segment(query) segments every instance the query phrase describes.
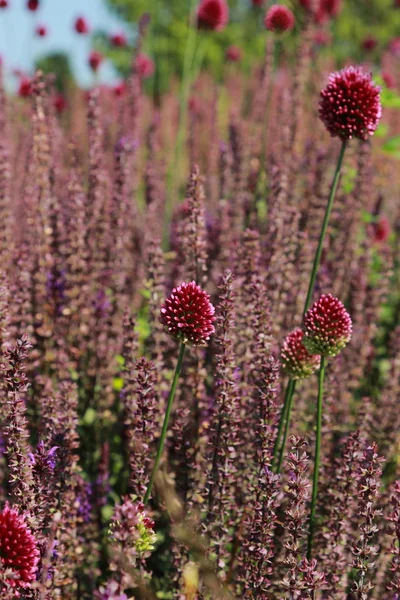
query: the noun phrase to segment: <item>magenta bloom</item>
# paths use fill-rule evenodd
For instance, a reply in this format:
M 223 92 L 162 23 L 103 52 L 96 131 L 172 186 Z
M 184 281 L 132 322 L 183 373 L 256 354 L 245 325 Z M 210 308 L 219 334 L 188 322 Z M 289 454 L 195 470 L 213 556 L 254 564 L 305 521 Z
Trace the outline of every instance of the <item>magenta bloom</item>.
M 258 7 L 259 7 L 263 6 L 264 2 L 264 0 L 252 0 L 252 2 L 253 6 Z
M 342 141 L 353 138 L 366 139 L 374 133 L 382 113 L 380 98 L 380 89 L 372 82 L 371 75 L 363 72 L 361 68 L 350 66 L 338 72 L 331 74 L 328 85 L 320 94 L 319 115 L 332 137 L 338 136 Z
M 197 10 L 197 23 L 199 28 L 208 29 L 216 31 L 222 31 L 227 24 L 229 19 L 229 8 L 226 0 L 202 0 Z
M 0 555 L 2 563 L 2 569 L 11 569 L 14 575 L 8 582 L 12 587 L 19 588 L 28 588 L 30 584 L 36 580 L 36 573 L 40 555 L 35 537 L 32 534 L 26 524 L 23 516 L 6 504 L 4 508 L 0 513 Z M 20 597 L 17 589 L 14 597 Z
M 25 98 L 30 96 L 32 92 L 32 84 L 31 79 L 25 76 L 22 76 L 19 83 L 18 94 L 20 97 L 24 97 Z
M 127 45 L 127 39 L 124 33 L 120 32 L 115 34 L 110 37 L 110 40 L 113 46 L 118 47 L 123 47 Z
M 29 10 L 34 12 L 34 11 L 38 10 L 39 6 L 39 0 L 28 0 L 27 3 L 27 7 Z
M 320 356 L 318 355 L 310 354 L 303 344 L 302 340 L 304 335 L 303 331 L 299 328 L 297 328 L 288 335 L 284 341 L 280 356 L 283 372 L 288 375 L 293 379 L 302 379 L 307 377 L 314 373 L 320 366 Z
M 400 37 L 396 37 L 398 38 L 394 38 L 390 41 L 388 46 L 389 50 L 394 56 L 399 57 L 400 57 Z
M 67 104 L 66 103 L 65 97 L 61 93 L 57 93 L 59 94 L 56 94 L 53 100 L 53 104 L 56 111 L 60 114 L 65 110 Z
M 117 97 L 119 97 L 123 96 L 126 92 L 126 83 L 123 81 L 114 85 L 113 90 L 114 95 Z
M 85 35 L 85 34 L 89 33 L 90 28 L 85 18 L 83 17 L 78 17 L 75 21 L 74 27 L 76 32 L 79 34 Z
M 35 31 L 37 36 L 40 37 L 45 37 L 47 34 L 47 30 L 46 26 L 42 25 L 38 25 Z
M 304 317 L 303 324 L 304 337 L 303 338 L 303 344 L 310 353 L 325 356 L 336 356 L 347 344 L 350 341 L 352 332 L 352 321 L 342 302 L 330 294 L 327 295 L 323 294 L 312 306 L 307 312 Z
M 276 33 L 280 33 L 292 30 L 294 26 L 295 22 L 294 16 L 290 9 L 283 5 L 274 4 L 268 10 L 264 20 L 265 27 L 269 30 Z
M 141 53 L 136 58 L 135 65 L 138 73 L 141 78 L 148 78 L 153 75 L 155 70 L 155 66 L 153 61 L 148 55 Z
M 173 289 L 171 294 L 162 306 L 160 312 L 160 321 L 165 327 L 169 334 L 185 344 L 193 346 L 201 346 L 206 344 L 210 337 L 215 331 L 213 324 L 215 308 L 210 301 L 210 296 L 193 281 L 189 283 L 183 283 L 178 287 Z
M 0 8 L 7 8 L 9 4 L 8 5 L 8 0 L 0 0 Z
M 242 53 L 240 48 L 236 46 L 232 45 L 227 48 L 225 56 L 227 61 L 232 62 L 239 62 L 241 59 Z
M 378 243 L 384 242 L 388 239 L 391 230 L 389 221 L 386 216 L 381 216 L 373 225 L 373 231 L 374 241 Z
M 100 67 L 104 59 L 103 55 L 100 52 L 96 51 L 92 51 L 89 56 L 88 63 L 89 61 L 89 65 L 92 70 L 92 71 L 96 73 Z
M 366 36 L 363 41 L 362 43 L 362 47 L 365 51 L 370 52 L 374 51 L 376 49 L 378 42 L 376 38 L 372 36 Z
M 383 72 L 382 74 L 382 78 L 387 88 L 391 89 L 396 87 L 396 82 L 394 77 L 391 73 L 387 72 Z

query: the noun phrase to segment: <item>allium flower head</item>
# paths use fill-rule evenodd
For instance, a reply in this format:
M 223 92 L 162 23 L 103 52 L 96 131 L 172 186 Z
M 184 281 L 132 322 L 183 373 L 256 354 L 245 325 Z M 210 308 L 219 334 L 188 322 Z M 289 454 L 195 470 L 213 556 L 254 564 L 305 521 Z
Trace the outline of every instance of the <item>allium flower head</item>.
M 384 242 L 388 239 L 391 230 L 389 221 L 386 216 L 381 216 L 373 225 L 373 233 L 374 241 L 378 243 Z
M 195 346 L 205 345 L 215 330 L 213 325 L 215 308 L 210 301 L 210 296 L 193 281 L 189 283 L 183 283 L 174 289 L 161 308 L 160 320 L 170 335 L 188 345 Z
M 120 32 L 115 34 L 110 37 L 110 40 L 113 46 L 118 47 L 123 47 L 127 45 L 127 39 L 124 33 Z
M 294 16 L 290 9 L 284 5 L 274 4 L 268 10 L 264 20 L 265 27 L 269 30 L 274 32 L 279 33 L 292 30 L 294 26 L 295 22 Z
M 297 328 L 288 335 L 285 340 L 281 352 L 281 358 L 282 370 L 293 379 L 303 379 L 313 374 L 320 367 L 320 355 L 310 354 L 303 344 L 303 340 L 304 332 L 299 328 Z
M 78 17 L 75 21 L 74 27 L 76 32 L 83 35 L 89 33 L 89 26 L 85 18 L 83 17 Z
M 221 31 L 227 25 L 229 18 L 229 8 L 226 0 L 201 0 L 200 4 L 197 10 L 197 23 L 199 28 Z
M 43 25 L 38 25 L 35 31 L 37 36 L 40 37 L 45 37 L 47 34 L 47 27 Z
M 89 65 L 93 72 L 97 72 L 102 63 L 104 59 L 103 55 L 100 52 L 96 51 L 92 51 L 89 56 Z
M 307 312 L 304 317 L 303 324 L 304 337 L 303 338 L 303 344 L 310 353 L 325 356 L 336 356 L 347 344 L 350 341 L 352 332 L 352 323 L 351 318 L 341 301 L 330 294 L 327 295 L 323 294 L 312 306 Z
M 8 0 L 0 0 L 0 8 L 7 8 L 8 6 Z
M 136 57 L 135 64 L 138 73 L 141 78 L 148 78 L 153 75 L 155 70 L 155 66 L 153 61 L 147 54 L 141 53 Z
M 225 55 L 227 61 L 234 62 L 239 62 L 241 59 L 242 53 L 240 48 L 234 45 L 232 45 L 227 48 Z
M 359 68 L 351 66 L 330 75 L 328 86 L 320 92 L 319 115 L 331 136 L 346 140 L 354 137 L 365 140 L 374 133 L 382 113 L 380 98 L 380 89 L 372 82 L 370 73 L 365 73 Z
M 258 7 L 263 6 L 264 2 L 264 0 L 252 0 L 252 2 L 253 6 L 254 6 Z
M 30 96 L 32 92 L 32 84 L 31 79 L 25 76 L 24 76 L 20 79 L 18 91 L 18 95 L 25 98 Z
M 37 567 L 40 556 L 36 540 L 25 523 L 24 517 L 6 504 L 4 508 L 0 513 L 0 556 L 3 569 L 10 569 L 15 577 L 9 579 L 8 584 L 16 588 L 15 597 L 19 597 L 18 588 L 25 588 L 29 587 L 30 583 L 36 580 L 36 575 Z
M 39 8 L 39 0 L 28 0 L 27 3 L 27 7 L 29 10 L 34 12 L 35 11 Z

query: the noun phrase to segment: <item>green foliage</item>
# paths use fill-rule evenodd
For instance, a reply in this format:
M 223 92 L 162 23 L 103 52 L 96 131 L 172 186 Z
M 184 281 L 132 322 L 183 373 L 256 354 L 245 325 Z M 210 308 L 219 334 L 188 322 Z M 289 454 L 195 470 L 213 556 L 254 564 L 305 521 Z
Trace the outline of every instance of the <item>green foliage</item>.
M 59 52 L 59 53 L 56 52 L 45 56 L 38 59 L 35 64 L 35 68 L 40 70 L 46 74 L 53 74 L 55 77 L 55 88 L 61 93 L 65 93 L 66 90 L 74 84 L 74 79 L 71 68 L 69 59 L 67 54 Z

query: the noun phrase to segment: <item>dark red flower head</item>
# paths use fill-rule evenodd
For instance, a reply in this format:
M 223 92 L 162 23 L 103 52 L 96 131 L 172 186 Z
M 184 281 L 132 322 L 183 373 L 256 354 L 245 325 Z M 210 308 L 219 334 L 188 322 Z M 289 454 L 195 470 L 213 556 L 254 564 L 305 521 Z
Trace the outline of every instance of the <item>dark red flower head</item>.
M 234 45 L 232 45 L 227 48 L 225 56 L 226 56 L 226 60 L 232 62 L 239 62 L 241 59 L 242 53 L 240 48 Z
M 0 8 L 7 8 L 8 6 L 9 5 L 8 0 L 0 0 Z
M 20 97 L 24 97 L 25 98 L 30 96 L 32 92 L 32 84 L 31 79 L 25 76 L 22 76 L 19 83 L 18 94 Z
M 380 88 L 373 84 L 370 73 L 364 73 L 361 68 L 350 66 L 338 72 L 331 74 L 326 88 L 320 92 L 319 116 L 332 136 L 345 140 L 353 138 L 366 139 L 374 133 L 382 113 L 380 98 Z
M 38 10 L 39 6 L 39 0 L 28 0 L 27 3 L 27 7 L 30 11 L 34 11 Z
M 306 10 L 311 12 L 314 19 L 318 24 L 324 23 L 330 19 L 336 17 L 339 13 L 341 9 L 342 5 L 341 0 L 316 0 L 313 3 L 312 0 L 299 0 L 299 2 L 302 6 Z
M 89 56 L 89 65 L 93 72 L 97 72 L 102 63 L 104 59 L 103 55 L 100 52 L 96 51 L 92 51 Z
M 197 10 L 197 23 L 199 28 L 208 29 L 219 31 L 223 30 L 227 24 L 229 19 L 229 8 L 226 0 L 202 0 Z
M 265 27 L 269 30 L 274 32 L 279 33 L 292 30 L 294 26 L 295 22 L 294 16 L 290 9 L 284 5 L 274 4 L 269 9 L 266 14 L 264 21 Z
M 309 353 L 302 342 L 304 334 L 302 330 L 297 328 L 288 335 L 285 340 L 281 352 L 281 358 L 282 370 L 293 379 L 302 379 L 307 377 L 314 373 L 320 366 L 320 356 Z
M 362 47 L 365 51 L 370 52 L 374 51 L 376 49 L 378 42 L 376 38 L 372 36 L 366 36 L 363 41 L 362 43 Z
M 253 7 L 254 6 L 259 7 L 263 6 L 264 2 L 264 0 L 252 0 Z
M 66 101 L 64 95 L 60 93 L 56 94 L 53 100 L 53 104 L 56 111 L 60 114 L 65 110 L 66 106 Z
M 373 225 L 373 237 L 375 242 L 380 243 L 384 242 L 388 239 L 391 230 L 389 221 L 386 216 L 381 216 Z
M 153 61 L 148 55 L 141 53 L 136 58 L 135 65 L 138 73 L 141 78 L 149 78 L 154 74 L 155 66 Z
M 396 82 L 394 76 L 389 72 L 382 72 L 382 78 L 387 88 L 395 88 L 396 86 Z
M 116 97 L 120 97 L 124 95 L 126 92 L 126 83 L 123 81 L 114 85 L 113 90 L 114 94 Z
M 45 37 L 47 34 L 47 30 L 46 26 L 42 25 L 38 25 L 35 31 L 37 36 L 40 37 Z
M 162 306 L 160 312 L 160 321 L 165 327 L 169 334 L 185 344 L 193 346 L 201 346 L 206 344 L 210 337 L 215 331 L 213 324 L 215 308 L 210 301 L 210 296 L 193 281 L 189 283 L 183 283 L 178 287 L 173 289 L 171 294 Z
M 75 31 L 79 34 L 84 34 L 82 35 L 89 33 L 90 28 L 85 18 L 83 17 L 78 17 L 75 21 L 74 28 L 75 26 Z
M 394 0 L 394 8 L 400 8 L 400 0 Z
M 325 356 L 336 356 L 347 344 L 350 341 L 352 332 L 352 321 L 342 302 L 330 294 L 327 295 L 323 294 L 312 306 L 307 312 L 304 317 L 303 324 L 304 337 L 303 338 L 303 344 L 310 353 Z
M 127 45 L 127 39 L 124 33 L 120 32 L 115 34 L 110 37 L 110 40 L 113 46 L 118 47 L 123 47 Z
M 40 555 L 35 537 L 32 534 L 26 524 L 23 516 L 6 504 L 4 508 L 0 513 L 0 556 L 2 564 L 2 570 L 11 569 L 14 576 L 8 580 L 8 584 L 14 588 L 16 588 L 15 597 L 19 597 L 18 588 L 26 588 L 30 586 L 30 583 L 36 581 L 36 573 Z

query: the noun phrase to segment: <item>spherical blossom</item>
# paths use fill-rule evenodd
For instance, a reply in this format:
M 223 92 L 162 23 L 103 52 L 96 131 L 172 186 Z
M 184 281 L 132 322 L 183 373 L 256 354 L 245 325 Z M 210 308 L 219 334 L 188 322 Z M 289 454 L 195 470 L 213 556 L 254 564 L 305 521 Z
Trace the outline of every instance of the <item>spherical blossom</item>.
M 7 8 L 9 5 L 8 0 L 0 0 L 0 8 Z
M 148 78 L 153 75 L 155 70 L 155 66 L 153 61 L 148 55 L 141 53 L 136 57 L 135 64 L 138 73 L 141 78 Z
M 320 92 L 319 116 L 332 136 L 345 140 L 353 138 L 366 139 L 374 133 L 382 113 L 380 98 L 380 88 L 373 84 L 370 73 L 364 73 L 361 68 L 350 66 L 338 72 L 331 74 L 326 88 Z
M 15 509 L 11 508 L 6 504 L 4 508 L 0 513 L 0 554 L 3 570 L 10 569 L 14 576 L 8 580 L 8 584 L 14 588 L 16 588 L 15 597 L 19 597 L 18 588 L 26 588 L 30 586 L 30 583 L 36 581 L 36 575 L 37 567 L 40 556 L 36 540 L 25 523 L 24 517 L 18 513 Z
M 124 33 L 120 32 L 115 34 L 110 37 L 111 44 L 116 47 L 123 47 L 127 45 L 127 39 Z
M 171 294 L 162 306 L 160 313 L 160 320 L 170 335 L 188 345 L 197 346 L 205 345 L 215 330 L 213 323 L 215 319 L 214 314 L 215 310 L 210 301 L 210 296 L 193 281 L 189 283 L 183 283 L 179 286 L 173 289 Z
M 320 356 L 318 355 L 310 354 L 303 344 L 302 342 L 304 334 L 302 330 L 297 328 L 288 335 L 285 340 L 281 352 L 281 362 L 283 371 L 293 379 L 302 379 L 307 377 L 314 373 L 320 366 Z
M 57 94 L 56 94 L 53 100 L 53 104 L 56 111 L 60 114 L 65 110 L 66 106 L 66 101 L 64 96 L 60 93 L 59 93 Z
M 226 56 L 226 60 L 230 62 L 238 62 L 241 60 L 242 54 L 241 50 L 239 47 L 232 45 L 227 48 L 225 56 Z
M 100 52 L 96 51 L 92 51 L 89 56 L 89 65 L 93 72 L 97 72 L 101 65 L 104 59 L 103 55 Z
M 378 44 L 378 42 L 376 38 L 372 36 L 366 36 L 362 42 L 362 47 L 365 51 L 370 52 L 374 51 L 376 48 Z
M 217 31 L 222 31 L 227 24 L 229 19 L 229 8 L 226 0 L 202 0 L 197 10 L 197 23 L 199 28 L 209 29 Z
M 313 37 L 313 41 L 315 45 L 320 46 L 326 46 L 330 44 L 332 40 L 332 36 L 331 36 L 330 32 L 327 31 L 323 29 L 318 29 L 315 33 Z
M 89 33 L 90 28 L 89 27 L 88 23 L 84 17 L 78 17 L 75 21 L 74 27 L 76 32 L 79 34 L 85 35 L 85 34 Z
M 384 242 L 388 239 L 391 230 L 389 221 L 386 216 L 381 216 L 373 225 L 373 237 L 375 242 L 380 243 Z
M 25 76 L 22 76 L 19 83 L 18 91 L 18 95 L 25 98 L 30 96 L 32 92 L 32 84 L 31 79 Z
M 327 295 L 323 294 L 312 306 L 307 312 L 304 317 L 303 324 L 304 337 L 303 338 L 303 344 L 310 353 L 325 356 L 336 356 L 347 344 L 350 341 L 352 332 L 352 321 L 342 302 L 330 294 Z
M 123 96 L 126 92 L 126 83 L 123 81 L 114 85 L 113 90 L 114 95 L 117 97 L 119 97 Z
M 269 30 L 274 32 L 279 33 L 292 30 L 295 23 L 294 16 L 290 9 L 283 5 L 274 4 L 268 10 L 264 20 L 265 27 Z
M 396 87 L 396 82 L 394 77 L 391 73 L 387 72 L 383 72 L 382 74 L 382 78 L 387 88 L 391 89 Z
M 47 30 L 46 26 L 42 25 L 38 25 L 36 28 L 35 32 L 38 37 L 45 37 L 47 34 Z
M 38 10 L 39 6 L 39 0 L 28 0 L 27 3 L 27 7 L 30 11 L 34 11 Z

